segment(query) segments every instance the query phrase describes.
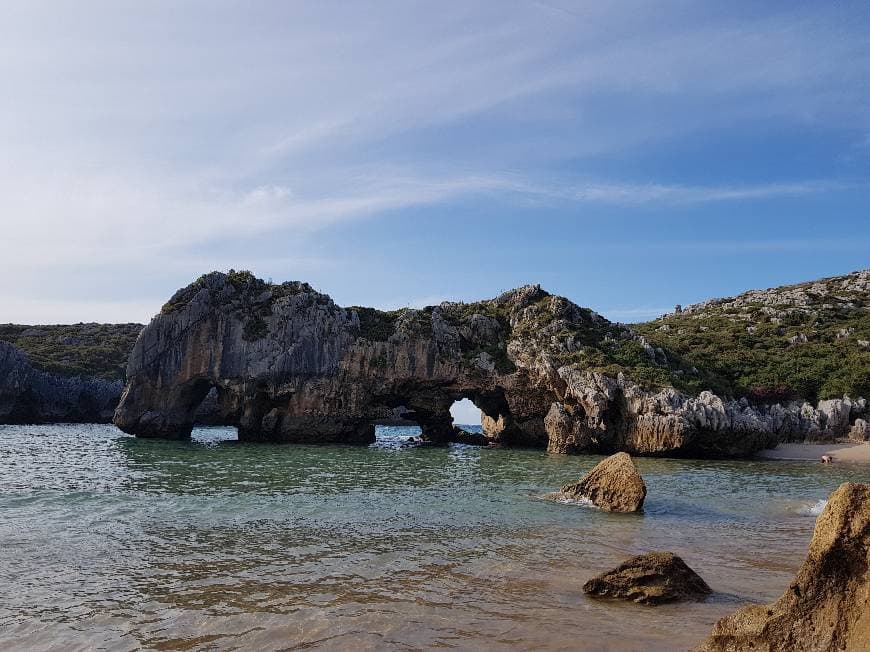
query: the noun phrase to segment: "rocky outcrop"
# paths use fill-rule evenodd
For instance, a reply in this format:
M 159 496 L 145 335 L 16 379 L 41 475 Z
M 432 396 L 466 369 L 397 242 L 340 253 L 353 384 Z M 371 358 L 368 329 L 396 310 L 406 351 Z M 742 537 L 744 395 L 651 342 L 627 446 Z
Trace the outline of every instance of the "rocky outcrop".
M 420 310 L 379 311 L 368 308 L 343 308 L 305 283 L 268 284 L 247 273 L 210 273 L 177 293 L 142 332 L 129 358 L 127 385 L 115 415 L 115 423 L 125 431 L 147 437 L 187 438 L 199 405 L 210 391 L 216 392 L 217 421 L 238 426 L 240 439 L 265 441 L 366 443 L 373 440 L 373 423 L 400 413 L 421 426 L 425 440 L 443 442 L 457 439 L 448 408 L 456 400 L 469 397 L 482 411 L 484 432 L 490 443 L 548 448 L 553 451 L 711 456 L 747 455 L 775 443 L 810 419 L 786 405 L 755 409 L 747 403 L 726 401 L 707 393 L 695 398 L 672 387 L 698 374 L 666 351 L 652 346 L 632 330 L 534 286 L 520 287 L 492 300 L 469 304 L 447 302 Z
M 845 483 L 831 495 L 827 505 L 817 521 L 807 557 L 792 584 L 778 601 L 770 605 L 751 605 L 717 622 L 709 638 L 697 649 L 704 652 L 736 652 L 746 650 L 776 652 L 805 652 L 825 650 L 841 650 L 847 652 L 864 652 L 870 642 L 870 485 Z
M 593 449 L 603 444 L 635 454 L 649 455 L 667 451 L 677 451 L 686 455 L 730 457 L 744 455 L 752 451 L 775 447 L 780 441 L 799 440 L 804 441 L 827 440 L 848 435 L 851 427 L 869 410 L 865 399 L 852 400 L 848 398 L 822 401 L 817 408 L 806 402 L 797 402 L 754 405 L 747 399 L 725 400 L 708 391 L 701 392 L 696 398 L 669 387 L 656 392 L 645 390 L 622 374 L 613 376 L 570 367 L 558 370 L 565 385 L 565 397 L 574 403 L 553 403 L 545 419 L 545 428 L 548 434 L 548 447 L 551 452 L 570 453 Z M 611 408 L 616 402 L 623 407 L 619 420 L 613 424 L 614 415 Z
M 686 381 L 698 389 L 716 389 L 720 396 L 744 396 L 761 409 L 787 412 L 780 436 L 788 441 L 827 441 L 846 436 L 857 418 L 868 419 L 866 407 L 845 397 L 867 396 L 870 373 L 870 351 L 864 346 L 870 335 L 870 268 L 848 274 L 795 285 L 750 291 L 734 297 L 712 300 L 686 307 L 635 328 L 647 338 L 651 346 L 658 346 L 698 367 L 703 378 L 701 382 Z M 775 422 L 768 426 L 780 428 Z
M 367 443 L 373 440 L 373 422 L 393 417 L 399 407 L 403 417 L 420 424 L 425 440 L 448 441 L 458 438 L 448 410 L 454 401 L 468 396 L 486 412 L 494 438 L 506 442 L 533 441 L 544 436 L 540 402 L 528 400 L 538 391 L 537 379 L 512 365 L 506 351 L 512 313 L 545 296 L 538 288 L 525 288 L 483 305 L 447 304 L 429 309 L 388 313 L 362 308 L 344 309 L 303 283 L 268 285 L 250 276 L 214 273 L 178 293 L 143 332 L 132 352 L 128 369 L 129 380 L 114 420 L 121 428 L 141 436 L 188 437 L 198 405 L 212 388 L 216 390 L 223 422 L 238 426 L 240 438 L 248 440 Z
M 865 306 L 865 302 L 870 294 L 870 268 L 841 276 L 820 279 L 796 285 L 748 291 L 738 296 L 713 299 L 696 304 L 682 307 L 678 312 L 685 314 L 703 313 L 713 308 L 722 308 L 732 310 L 747 308 L 756 309 L 760 307 L 762 312 L 786 320 L 790 315 L 790 311 L 814 312 L 830 303 L 846 309 Z M 851 335 L 847 329 L 841 329 L 840 336 L 845 337 Z
M 870 440 L 870 423 L 864 419 L 856 419 L 850 430 L 849 437 L 852 440 L 861 442 Z
M 630 558 L 615 568 L 586 582 L 583 587 L 585 593 L 596 597 L 621 599 L 643 604 L 653 605 L 678 601 L 702 600 L 713 592 L 706 582 L 679 557 L 669 552 L 654 552 Z
M 77 376 L 66 377 L 35 369 L 23 352 L 8 342 L 0 341 L 0 423 L 101 422 L 110 422 L 123 388 L 122 381 Z
M 627 453 L 621 452 L 608 457 L 598 464 L 578 482 L 565 485 L 561 490 L 561 496 L 573 499 L 587 499 L 602 510 L 616 512 L 636 512 L 642 508 L 647 492 L 644 481 Z

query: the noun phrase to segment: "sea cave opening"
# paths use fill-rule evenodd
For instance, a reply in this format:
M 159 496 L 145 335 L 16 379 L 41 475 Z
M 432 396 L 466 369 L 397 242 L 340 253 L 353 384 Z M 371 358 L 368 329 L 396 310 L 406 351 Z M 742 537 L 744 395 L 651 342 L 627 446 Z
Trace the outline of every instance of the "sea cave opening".
M 193 440 L 202 443 L 218 443 L 226 441 L 239 441 L 238 426 L 230 422 L 221 410 L 221 396 L 219 388 L 212 384 L 196 409 L 193 432 L 191 434 Z
M 422 443 L 422 430 L 413 412 L 403 404 L 396 406 L 391 406 L 387 414 L 383 417 L 374 421 L 375 433 L 375 441 L 374 446 L 378 448 L 393 448 Z

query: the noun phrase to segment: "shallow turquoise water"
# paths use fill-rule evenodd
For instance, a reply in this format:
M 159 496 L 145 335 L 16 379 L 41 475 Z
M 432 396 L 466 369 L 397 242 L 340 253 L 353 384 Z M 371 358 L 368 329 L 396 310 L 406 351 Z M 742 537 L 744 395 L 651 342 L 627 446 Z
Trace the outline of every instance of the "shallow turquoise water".
M 192 442 L 139 441 L 101 424 L 0 427 L 0 648 L 5 649 L 324 649 L 480 649 L 683 650 L 702 638 L 716 619 L 748 601 L 770 601 L 784 590 L 804 555 L 820 502 L 843 481 L 870 481 L 867 467 L 790 462 L 719 462 L 639 459 L 649 493 L 644 515 L 618 515 L 542 500 L 541 496 L 590 469 L 601 458 L 552 456 L 540 451 L 418 447 L 405 444 L 411 429 L 380 428 L 378 443 L 368 448 L 248 445 L 232 441 L 229 429 L 198 429 Z M 706 603 L 652 608 L 589 600 L 581 592 L 583 582 L 629 555 L 656 549 L 677 551 L 718 591 Z

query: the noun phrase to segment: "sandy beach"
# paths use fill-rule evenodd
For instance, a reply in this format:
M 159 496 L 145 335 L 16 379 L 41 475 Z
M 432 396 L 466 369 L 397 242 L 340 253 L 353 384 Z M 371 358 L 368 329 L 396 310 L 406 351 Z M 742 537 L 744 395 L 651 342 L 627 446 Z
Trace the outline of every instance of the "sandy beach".
M 870 442 L 863 443 L 843 443 L 821 444 L 790 443 L 780 444 L 776 448 L 764 450 L 758 453 L 758 457 L 769 459 L 784 460 L 820 460 L 822 455 L 829 455 L 833 457 L 835 463 L 863 463 L 870 464 Z

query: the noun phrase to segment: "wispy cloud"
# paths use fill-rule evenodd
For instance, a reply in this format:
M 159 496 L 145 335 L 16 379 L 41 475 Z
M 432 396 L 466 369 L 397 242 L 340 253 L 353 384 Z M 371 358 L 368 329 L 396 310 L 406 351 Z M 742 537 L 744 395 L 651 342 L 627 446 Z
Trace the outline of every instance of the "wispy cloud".
M 839 182 L 820 180 L 753 185 L 699 186 L 680 185 L 623 183 L 616 181 L 600 181 L 548 186 L 522 182 L 516 179 L 504 179 L 500 185 L 491 182 L 491 187 L 499 187 L 503 190 L 572 202 L 630 205 L 682 205 L 764 199 L 815 194 L 845 190 L 856 185 Z
M 781 181 L 745 178 L 739 165 L 693 183 L 679 183 L 680 175 L 647 175 L 614 166 L 597 173 L 596 157 L 624 159 L 677 139 L 759 121 L 816 128 L 832 124 L 861 132 L 870 124 L 865 79 L 870 60 L 866 30 L 835 7 L 743 8 L 729 16 L 685 3 L 478 2 L 468 3 L 343 2 L 239 4 L 232 2 L 178 4 L 164 0 L 123 6 L 108 0 L 58 4 L 35 0 L 9 0 L 0 7 L 0 75 L 8 101 L 0 103 L 0 273 L 17 275 L 36 287 L 45 268 L 69 279 L 100 266 L 122 291 L 144 295 L 154 290 L 143 269 L 161 269 L 183 283 L 195 263 L 237 265 L 239 242 L 280 236 L 303 272 L 328 255 L 310 253 L 319 231 L 388 214 L 485 198 L 491 209 L 478 218 L 497 223 L 518 200 L 593 207 L 606 204 L 626 209 L 749 201 L 838 192 L 851 188 L 836 179 Z
M 690 204 L 714 202 L 751 200 L 790 196 L 807 195 L 841 189 L 845 186 L 839 183 L 823 181 L 807 181 L 809 182 L 782 183 L 742 186 L 693 186 L 650 184 L 596 184 L 584 186 L 578 189 L 573 197 L 579 201 L 597 201 L 632 204 L 655 203 Z
M 746 254 L 758 254 L 763 255 L 806 252 L 827 253 L 861 252 L 866 250 L 870 242 L 870 237 L 861 234 L 851 238 L 834 238 L 800 239 L 776 238 L 763 239 L 750 237 L 742 240 L 725 239 L 712 236 L 705 240 L 630 241 L 595 243 L 596 249 L 630 255 L 634 252 L 659 252 L 675 256 L 684 255 L 712 254 L 722 256 Z

